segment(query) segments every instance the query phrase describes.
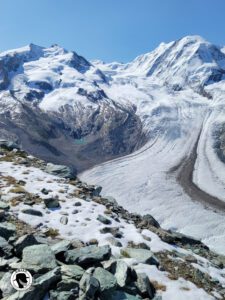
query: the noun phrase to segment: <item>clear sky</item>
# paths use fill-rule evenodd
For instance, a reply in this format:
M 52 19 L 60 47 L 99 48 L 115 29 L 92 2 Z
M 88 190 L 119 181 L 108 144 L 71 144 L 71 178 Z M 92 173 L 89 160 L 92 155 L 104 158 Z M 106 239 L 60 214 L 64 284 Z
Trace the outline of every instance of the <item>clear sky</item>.
M 105 61 L 128 61 L 143 53 L 151 51 L 162 41 L 167 42 L 178 39 L 186 35 L 197 34 L 216 44 L 225 45 L 225 0 L 0 0 L 0 51 L 19 47 L 31 43 L 46 46 L 56 43 L 65 48 L 75 51 L 89 59 L 101 59 Z

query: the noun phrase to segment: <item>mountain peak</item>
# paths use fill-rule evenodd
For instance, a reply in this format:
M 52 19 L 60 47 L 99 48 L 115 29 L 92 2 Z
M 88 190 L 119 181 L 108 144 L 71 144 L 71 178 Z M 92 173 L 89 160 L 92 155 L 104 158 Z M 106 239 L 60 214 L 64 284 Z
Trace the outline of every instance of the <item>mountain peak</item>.
M 208 41 L 201 36 L 199 35 L 188 35 L 178 40 L 177 42 L 190 43 L 209 43 Z
M 191 87 L 198 88 L 201 86 L 218 81 L 224 78 L 225 68 L 225 55 L 221 48 L 214 45 L 197 35 L 191 35 L 172 42 L 166 43 L 162 43 L 153 51 L 139 56 L 129 63 L 121 65 L 116 69 L 116 73 L 134 76 L 145 76 L 150 77 L 162 84 L 179 86 L 181 88 Z M 110 68 L 110 64 L 108 64 L 108 68 Z

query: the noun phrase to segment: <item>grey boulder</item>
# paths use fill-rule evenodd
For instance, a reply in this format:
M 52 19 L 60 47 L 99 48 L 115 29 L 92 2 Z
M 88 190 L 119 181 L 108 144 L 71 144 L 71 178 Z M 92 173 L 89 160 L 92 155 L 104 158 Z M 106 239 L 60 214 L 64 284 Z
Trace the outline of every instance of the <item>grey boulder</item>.
M 64 178 L 68 178 L 72 179 L 76 177 L 76 174 L 74 169 L 73 171 L 70 167 L 63 165 L 57 165 L 50 163 L 48 163 L 45 169 L 46 172 L 51 174 L 54 175 Z
M 57 284 L 57 282 L 61 280 L 60 268 L 56 268 L 37 278 L 30 289 L 23 291 L 19 291 L 8 297 L 7 300 L 42 300 L 47 292 L 50 288 L 53 285 Z
M 65 255 L 66 264 L 67 263 L 72 264 L 76 263 L 80 265 L 87 265 L 94 264 L 110 258 L 111 252 L 111 248 L 107 245 L 99 247 L 95 245 L 91 245 L 82 248 L 71 250 L 68 251 Z
M 111 224 L 111 220 L 110 220 L 104 216 L 99 214 L 97 218 L 97 220 L 106 225 L 107 225 Z
M 136 286 L 139 292 L 142 297 L 148 297 L 152 300 L 155 294 L 155 289 L 153 285 L 151 283 L 147 275 L 143 273 L 137 273 L 137 277 Z
M 42 212 L 39 211 L 34 209 L 25 209 L 21 210 L 22 213 L 27 214 L 34 216 L 42 217 L 43 216 Z
M 141 300 L 142 298 L 138 296 L 131 295 L 122 291 L 116 291 L 112 292 L 108 297 L 107 300 Z
M 13 248 L 7 241 L 7 240 L 2 237 L 0 237 L 0 256 L 8 257 L 11 256 L 11 252 Z
M 36 239 L 32 234 L 26 234 L 28 235 L 21 236 L 14 244 L 14 248 L 17 255 L 20 256 L 22 255 L 23 249 L 29 246 L 31 246 L 39 244 L 39 243 Z
M 116 268 L 115 273 L 114 275 L 117 281 L 117 283 L 120 287 L 124 287 L 128 282 L 130 273 L 131 273 L 130 267 L 123 261 L 122 260 L 118 260 L 116 263 Z
M 114 275 L 109 272 L 106 270 L 100 267 L 97 267 L 94 272 L 93 275 L 93 277 L 97 279 L 99 281 L 100 285 L 100 292 L 104 294 L 116 289 L 117 285 L 117 281 Z
M 53 251 L 55 255 L 59 254 L 64 253 L 69 250 L 71 246 L 71 242 L 67 240 L 62 240 L 51 246 L 51 250 Z
M 47 208 L 52 209 L 61 207 L 60 206 L 58 199 L 54 198 L 47 198 L 43 200 Z
M 6 272 L 3 276 L 0 281 L 0 290 L 1 290 L 4 297 L 8 296 L 14 293 L 15 291 L 11 284 L 10 283 L 12 272 Z
M 83 268 L 77 265 L 62 265 L 61 268 L 61 273 L 63 278 L 65 277 L 70 278 L 76 280 L 80 280 L 83 275 L 85 271 Z
M 128 248 L 121 249 L 121 254 L 126 257 L 130 258 L 134 258 L 135 259 L 140 263 L 144 263 L 152 265 L 154 265 L 158 266 L 159 264 L 158 260 L 156 258 L 153 253 L 149 250 L 143 249 L 130 248 L 126 247 Z
M 100 287 L 100 284 L 98 280 L 94 277 L 88 272 L 88 271 L 84 273 L 80 281 L 80 299 L 84 300 L 89 299 L 91 300 L 94 299 L 96 292 L 99 291 Z
M 22 258 L 22 264 L 21 262 L 22 268 L 35 271 L 43 271 L 53 269 L 57 266 L 55 257 L 54 253 L 48 245 L 44 244 L 40 244 L 40 245 L 29 246 L 29 247 L 24 248 Z
M 10 208 L 9 204 L 5 203 L 7 202 L 1 201 L 0 202 L 0 210 L 8 210 Z
M 16 229 L 15 225 L 14 225 L 11 223 L 6 222 L 2 222 L 1 224 L 0 222 L 0 236 L 6 239 L 7 240 L 11 237 L 16 233 Z
M 11 140 L 7 140 L 1 139 L 0 142 L 0 147 L 8 149 L 8 150 L 19 149 L 19 146 L 17 142 Z

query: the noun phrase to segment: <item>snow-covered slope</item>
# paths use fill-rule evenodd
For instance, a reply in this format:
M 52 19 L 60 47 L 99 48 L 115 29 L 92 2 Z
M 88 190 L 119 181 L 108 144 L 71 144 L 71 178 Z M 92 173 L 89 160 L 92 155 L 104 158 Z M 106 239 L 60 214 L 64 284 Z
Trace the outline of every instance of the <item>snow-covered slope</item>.
M 137 113 L 141 119 L 149 141 L 141 149 L 130 155 L 98 166 L 81 174 L 81 178 L 90 182 L 97 183 L 104 187 L 103 192 L 116 197 L 122 205 L 132 211 L 149 212 L 158 219 L 163 227 L 183 232 L 203 239 L 206 244 L 218 251 L 224 253 L 225 241 L 225 227 L 223 222 L 225 210 L 225 198 L 224 194 L 225 182 L 224 148 L 225 116 L 224 106 L 225 102 L 224 55 L 219 47 L 213 45 L 196 36 L 186 38 L 167 44 L 161 44 L 155 51 L 139 57 L 129 64 L 104 64 L 97 62 L 97 66 L 110 76 L 111 84 L 105 88 L 106 93 L 121 103 L 128 103 L 137 105 Z
M 96 277 L 104 288 L 100 290 L 98 286 L 93 290 L 91 300 L 101 299 L 126 299 L 199 300 L 210 300 L 223 299 L 224 295 L 225 280 L 224 257 L 211 252 L 205 245 L 186 236 L 179 235 L 175 236 L 159 227 L 151 216 L 147 216 L 146 222 L 137 214 L 130 214 L 118 205 L 115 199 L 106 199 L 101 196 L 99 187 L 91 186 L 72 178 L 71 180 L 47 173 L 46 163 L 18 149 L 0 147 L 1 223 L 1 266 L 0 289 L 1 300 L 16 299 L 22 297 L 28 299 L 34 299 L 33 292 L 38 300 L 54 298 L 52 294 L 56 293 L 61 299 L 70 298 L 78 299 L 77 294 L 81 295 L 86 291 L 82 284 L 87 273 L 93 277 L 97 276 L 93 271 L 97 268 L 103 272 L 102 277 Z M 31 288 L 22 294 L 9 287 L 8 279 L 14 269 L 25 268 L 34 274 L 34 282 Z M 53 281 L 51 274 L 55 269 L 60 270 L 58 277 Z M 140 273 L 145 276 L 139 287 L 136 282 Z M 43 279 L 37 287 L 35 283 L 39 278 Z M 105 296 L 101 294 L 102 290 L 109 292 Z M 107 249 L 107 253 L 102 256 L 103 249 Z M 117 296 L 111 297 L 116 289 Z

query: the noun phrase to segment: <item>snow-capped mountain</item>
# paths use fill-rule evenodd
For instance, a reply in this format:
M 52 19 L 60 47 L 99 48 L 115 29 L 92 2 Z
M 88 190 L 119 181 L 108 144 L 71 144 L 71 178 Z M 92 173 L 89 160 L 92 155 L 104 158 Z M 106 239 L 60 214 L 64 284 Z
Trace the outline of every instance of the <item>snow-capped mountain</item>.
M 135 112 L 135 106 L 124 106 L 109 98 L 99 84 L 108 85 L 105 75 L 85 59 L 74 52 L 70 52 L 56 45 L 49 48 L 44 48 L 32 44 L 22 48 L 0 53 L 0 82 L 1 132 L 3 136 L 14 136 L 19 139 L 25 149 L 45 159 L 71 164 L 80 171 L 92 165 L 132 151 L 143 142 L 141 123 Z
M 224 186 L 225 182 L 224 170 L 225 140 L 225 53 L 224 48 L 212 44 L 197 36 L 189 36 L 174 42 L 161 44 L 154 51 L 140 56 L 130 63 L 104 63 L 100 61 L 89 62 L 74 52 L 70 52 L 56 45 L 47 48 L 31 45 L 23 48 L 0 53 L 0 127 L 2 136 L 18 139 L 24 149 L 40 157 L 54 162 L 72 165 L 80 171 L 85 170 L 96 164 L 96 167 L 81 174 L 82 178 L 94 183 L 99 183 L 104 187 L 103 193 L 115 195 L 119 202 L 132 211 L 149 212 L 158 219 L 163 227 L 181 231 L 203 239 L 206 244 L 224 254 L 225 238 L 225 226 L 223 221 L 225 208 Z M 107 159 L 112 161 L 103 164 Z
M 225 78 L 225 55 L 222 49 L 206 41 L 202 38 L 198 36 L 188 36 L 183 39 L 166 44 L 162 43 L 154 51 L 138 56 L 135 60 L 130 63 L 126 64 L 113 63 L 109 64 L 102 64 L 101 61 L 92 61 L 99 68 L 111 74 L 122 73 L 126 76 L 142 76 L 151 77 L 151 79 L 160 80 L 161 83 L 168 85 L 174 85 L 174 89 L 182 89 L 187 86 L 195 88 L 199 88 L 208 84 L 219 81 Z

